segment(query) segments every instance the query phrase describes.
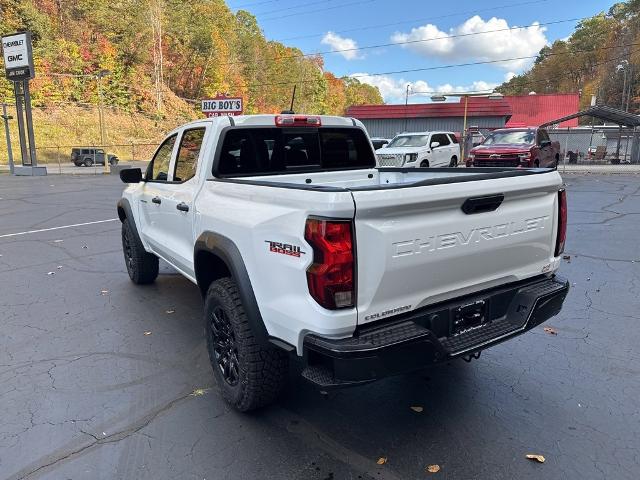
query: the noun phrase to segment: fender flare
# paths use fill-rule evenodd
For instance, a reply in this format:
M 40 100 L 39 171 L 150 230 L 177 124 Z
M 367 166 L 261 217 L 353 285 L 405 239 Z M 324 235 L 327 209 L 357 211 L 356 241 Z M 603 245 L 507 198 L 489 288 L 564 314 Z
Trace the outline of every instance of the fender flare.
M 120 198 L 117 203 L 117 209 L 118 217 L 122 223 L 130 219 L 129 224 L 138 238 L 139 239 L 141 238 L 139 234 L 133 213 L 129 201 L 125 198 Z
M 221 234 L 205 230 L 196 240 L 194 248 L 194 264 L 196 276 L 203 298 L 206 294 L 201 285 L 197 262 L 198 253 L 207 252 L 219 258 L 226 266 L 237 286 L 243 306 L 253 333 L 258 340 L 265 343 L 269 341 L 269 336 L 260 313 L 252 286 L 243 258 L 236 244 L 230 239 Z

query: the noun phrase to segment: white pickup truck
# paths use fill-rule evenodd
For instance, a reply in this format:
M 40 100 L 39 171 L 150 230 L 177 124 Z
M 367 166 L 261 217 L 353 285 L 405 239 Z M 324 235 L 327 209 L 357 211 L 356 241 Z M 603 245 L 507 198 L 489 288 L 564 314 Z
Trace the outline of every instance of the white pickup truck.
M 156 152 L 143 176 L 141 169 L 126 169 L 119 176 L 128 185 L 116 209 L 122 222 L 122 241 L 127 270 L 133 283 L 152 283 L 158 275 L 158 259 L 162 258 L 198 286 L 204 299 L 204 327 L 211 363 L 224 398 L 243 412 L 274 401 L 287 378 L 289 360 L 296 359 L 303 363 L 302 375 L 323 390 L 360 384 L 459 357 L 477 357 L 481 350 L 531 329 L 560 311 L 569 283 L 555 276 L 564 246 L 566 227 L 566 200 L 559 173 L 545 169 L 435 169 L 377 168 L 373 149 L 362 123 L 350 118 L 290 114 L 222 117 L 192 122 L 171 132 Z

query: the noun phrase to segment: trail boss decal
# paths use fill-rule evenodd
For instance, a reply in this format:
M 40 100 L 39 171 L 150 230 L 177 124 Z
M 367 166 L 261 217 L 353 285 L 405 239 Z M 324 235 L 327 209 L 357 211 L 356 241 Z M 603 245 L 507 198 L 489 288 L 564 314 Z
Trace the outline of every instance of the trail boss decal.
M 272 241 L 264 241 L 269 244 L 269 252 L 275 253 L 282 254 L 295 257 L 299 257 L 303 254 L 305 254 L 300 247 L 295 245 L 278 242 Z

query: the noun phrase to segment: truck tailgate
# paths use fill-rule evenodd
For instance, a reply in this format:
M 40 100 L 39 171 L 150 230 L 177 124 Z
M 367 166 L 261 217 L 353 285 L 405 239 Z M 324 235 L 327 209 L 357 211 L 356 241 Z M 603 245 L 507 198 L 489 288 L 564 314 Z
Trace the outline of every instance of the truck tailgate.
M 555 270 L 559 262 L 554 256 L 560 177 L 556 171 L 513 178 L 507 178 L 394 188 L 351 190 L 356 207 L 355 222 L 357 257 L 358 324 L 363 324 L 501 284 L 520 280 Z

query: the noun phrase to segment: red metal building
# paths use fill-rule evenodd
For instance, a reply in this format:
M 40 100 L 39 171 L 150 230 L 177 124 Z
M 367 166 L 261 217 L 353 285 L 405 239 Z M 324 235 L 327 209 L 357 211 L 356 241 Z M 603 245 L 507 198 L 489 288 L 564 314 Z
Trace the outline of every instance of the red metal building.
M 536 126 L 551 120 L 577 112 L 579 108 L 579 94 L 551 94 L 516 96 L 505 96 L 501 101 L 484 97 L 468 97 L 467 126 L 482 129 L 493 129 L 508 126 Z M 460 133 L 463 127 L 464 107 L 464 97 L 455 102 L 398 105 L 361 105 L 349 107 L 345 115 L 362 120 L 371 136 L 390 138 L 403 131 L 430 131 L 439 130 Z M 578 126 L 575 119 L 562 124 L 562 126 Z
M 573 114 L 579 111 L 579 102 L 580 98 L 578 93 L 569 93 L 567 94 L 535 94 L 520 96 L 505 96 L 505 100 L 508 102 L 512 109 L 512 113 L 511 117 L 506 124 L 507 127 L 516 126 L 538 126 L 547 122 Z M 561 122 L 560 127 L 578 127 L 578 119 L 576 118 L 562 123 Z

